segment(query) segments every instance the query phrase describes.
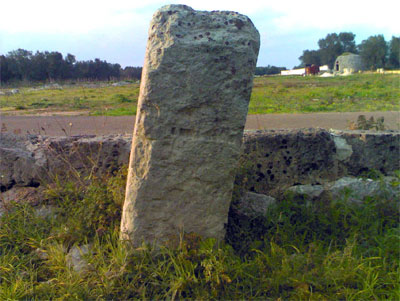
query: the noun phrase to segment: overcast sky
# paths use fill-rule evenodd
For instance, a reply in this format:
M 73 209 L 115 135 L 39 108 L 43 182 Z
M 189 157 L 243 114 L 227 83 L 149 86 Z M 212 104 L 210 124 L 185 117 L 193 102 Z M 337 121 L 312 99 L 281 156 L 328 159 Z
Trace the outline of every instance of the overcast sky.
M 298 58 L 304 49 L 318 49 L 317 40 L 325 37 L 327 33 L 349 31 L 355 33 L 357 44 L 372 35 L 383 34 L 388 42 L 393 35 L 400 36 L 400 0 L 361 1 L 343 0 L 328 1 L 318 0 L 291 0 L 188 0 L 184 1 L 132 0 L 70 0 L 66 1 L 56 0 L 0 0 L 0 54 L 5 54 L 10 51 L 20 48 L 33 51 L 58 51 L 64 54 L 70 53 L 76 56 L 77 60 L 87 60 L 98 58 L 126 66 L 142 66 L 147 38 L 148 25 L 155 10 L 166 4 L 186 4 L 197 10 L 232 10 L 249 16 L 261 34 L 261 47 L 257 66 L 275 65 L 290 68 L 299 64 Z

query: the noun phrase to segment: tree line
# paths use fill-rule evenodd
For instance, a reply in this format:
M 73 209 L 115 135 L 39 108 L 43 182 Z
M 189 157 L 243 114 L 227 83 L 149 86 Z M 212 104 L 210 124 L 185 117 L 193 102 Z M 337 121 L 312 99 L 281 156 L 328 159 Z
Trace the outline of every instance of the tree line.
M 319 50 L 304 50 L 303 53 L 299 58 L 301 62 L 300 67 L 312 64 L 319 65 L 327 65 L 332 69 L 337 57 L 344 53 L 348 52 L 360 55 L 366 68 L 370 70 L 374 70 L 378 68 L 392 69 L 396 69 L 400 68 L 400 37 L 392 36 L 391 40 L 387 42 L 383 35 L 379 35 L 371 36 L 357 45 L 355 42 L 355 34 L 348 32 L 343 32 L 339 33 L 331 33 L 318 41 Z
M 75 56 L 71 54 L 67 54 L 64 58 L 60 52 L 42 52 L 38 51 L 34 53 L 30 51 L 22 49 L 17 49 L 5 55 L 0 55 L 0 79 L 1 83 L 8 83 L 24 81 L 31 82 L 38 82 L 72 80 L 105 81 L 127 79 L 133 79 L 140 80 L 142 71 L 142 67 L 134 67 L 128 66 L 123 68 L 118 64 L 112 64 L 97 58 L 95 60 L 83 61 L 77 61 Z M 268 65 L 267 67 L 257 67 L 255 71 L 255 75 L 262 75 L 279 74 L 281 70 L 285 70 L 285 67 L 277 67 Z
M 281 74 L 279 73 L 283 70 L 286 70 L 286 67 L 280 67 L 272 66 L 268 65 L 267 67 L 256 67 L 255 71 L 255 75 L 260 76 L 264 75 L 268 75 Z
M 47 51 L 34 53 L 23 49 L 17 49 L 5 55 L 0 55 L 0 83 L 9 83 L 21 81 L 38 82 L 68 80 L 94 80 L 105 81 L 127 79 L 141 79 L 142 67 L 127 67 L 123 68 L 118 64 L 112 64 L 99 59 L 84 61 L 77 61 L 74 55 L 68 53 L 65 57 L 60 53 L 55 51 L 51 52 Z M 342 54 L 348 52 L 358 54 L 362 57 L 365 67 L 372 70 L 379 68 L 394 69 L 400 68 L 400 37 L 393 36 L 391 40 L 387 42 L 383 35 L 371 36 L 356 46 L 354 33 L 348 32 L 342 32 L 338 34 L 331 33 L 318 41 L 319 50 L 304 50 L 299 59 L 301 63 L 298 67 L 302 67 L 313 64 L 318 65 L 327 65 L 332 69 L 336 58 Z M 267 67 L 257 67 L 254 75 L 267 75 L 278 74 L 287 68 L 267 65 Z
M 127 67 L 123 68 L 118 64 L 112 64 L 99 59 L 84 61 L 77 61 L 74 55 L 68 53 L 65 57 L 59 52 L 38 51 L 34 54 L 30 51 L 22 49 L 18 49 L 8 53 L 7 55 L 0 55 L 0 79 L 1 83 L 6 83 L 22 81 L 37 82 L 69 80 L 94 80 L 105 81 L 125 79 L 140 79 L 142 70 L 142 67 Z

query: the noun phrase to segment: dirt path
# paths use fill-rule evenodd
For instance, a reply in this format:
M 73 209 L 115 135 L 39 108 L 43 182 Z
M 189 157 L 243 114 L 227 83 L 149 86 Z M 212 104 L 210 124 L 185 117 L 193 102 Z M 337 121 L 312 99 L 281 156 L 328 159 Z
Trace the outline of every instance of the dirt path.
M 133 130 L 135 116 L 129 116 L 112 117 L 102 116 L 4 116 L 0 115 L 1 132 L 9 132 L 19 134 L 24 134 L 28 133 L 55 136 L 90 134 L 100 135 L 109 134 L 131 134 Z M 375 119 L 382 116 L 385 118 L 385 124 L 387 128 L 395 130 L 400 130 L 400 112 L 347 112 L 343 113 L 324 113 L 302 114 L 278 114 L 256 115 L 249 115 L 246 124 L 246 129 L 271 129 L 288 128 L 292 129 L 297 128 L 313 128 L 318 127 L 328 129 L 332 128 L 337 129 L 348 129 L 349 121 L 356 121 L 358 116 L 362 114 L 368 118 L 373 115 Z

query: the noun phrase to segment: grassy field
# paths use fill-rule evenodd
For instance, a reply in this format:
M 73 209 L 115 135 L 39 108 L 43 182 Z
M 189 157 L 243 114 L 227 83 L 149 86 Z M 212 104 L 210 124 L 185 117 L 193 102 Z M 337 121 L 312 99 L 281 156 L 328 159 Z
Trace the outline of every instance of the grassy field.
M 249 109 L 249 114 L 284 113 L 338 112 L 383 111 L 398 111 L 400 107 L 400 75 L 362 74 L 357 75 L 332 77 L 323 78 L 319 77 L 263 77 L 255 79 Z
M 283 77 L 279 76 L 255 78 L 249 109 L 249 114 L 287 113 L 335 112 L 384 111 L 400 111 L 400 76 L 395 74 L 357 74 L 352 76 L 340 77 Z M 90 87 L 71 85 L 62 89 L 43 89 L 21 88 L 19 93 L 12 95 L 0 95 L 0 112 L 18 114 L 34 114 L 48 112 L 75 112 L 87 115 L 104 115 L 111 116 L 132 115 L 136 113 L 137 100 L 139 92 L 139 84 L 132 83 L 125 86 L 100 85 Z
M 226 242 L 218 244 L 212 239 L 204 239 L 193 234 L 185 237 L 177 248 L 162 248 L 157 251 L 146 245 L 134 250 L 118 240 L 121 206 L 124 198 L 125 174 L 118 174 L 114 177 L 90 180 L 80 179 L 76 182 L 61 182 L 48 188 L 43 202 L 52 208 L 52 214 L 44 215 L 29 205 L 14 204 L 7 206 L 0 220 L 0 300 L 50 300 L 55 299 L 70 300 L 185 299 L 202 299 L 235 300 L 239 299 L 310 300 L 400 300 L 400 280 L 399 250 L 400 236 L 398 202 L 370 197 L 362 206 L 347 202 L 346 198 L 325 204 L 294 200 L 283 201 L 272 207 L 263 223 L 263 233 L 255 239 L 252 227 L 260 221 L 248 222 L 248 228 L 241 224 L 242 231 L 228 237 Z M 86 263 L 82 272 L 77 272 L 69 262 L 67 252 L 73 246 L 80 246 L 90 244 L 90 252 L 84 256 Z M 253 236 L 252 243 L 248 245 L 240 243 L 246 235 Z M 234 233 L 235 220 L 230 218 L 228 233 Z
M 114 86 L 100 83 L 97 85 L 92 85 L 88 87 L 77 85 L 72 85 L 59 89 L 43 89 L 21 88 L 19 93 L 7 96 L 0 96 L 0 108 L 1 112 L 5 113 L 16 110 L 18 114 L 34 114 L 46 112 L 75 112 L 87 115 L 104 115 L 111 116 L 136 115 L 136 109 L 139 92 L 139 85 L 134 83 L 123 86 Z
M 311 202 L 301 199 L 287 199 L 272 206 L 264 220 L 240 220 L 231 213 L 228 224 L 226 241 L 219 243 L 212 239 L 204 239 L 194 234 L 185 236 L 178 247 L 164 247 L 157 251 L 147 244 L 135 250 L 119 240 L 119 229 L 125 190 L 127 167 L 122 172 L 97 178 L 80 177 L 77 173 L 65 180 L 57 180 L 46 188 L 41 203 L 51 210 L 48 215 L 28 204 L 7 203 L 0 214 L 0 300 L 61 300 L 198 299 L 235 300 L 239 299 L 280 300 L 400 300 L 400 233 L 398 200 L 368 197 L 362 205 L 349 202 L 346 197 L 330 202 Z M 249 110 L 251 114 L 341 111 L 372 111 L 399 110 L 400 91 L 398 75 L 361 74 L 348 77 L 323 78 L 309 77 L 256 77 Z M 71 86 L 60 89 L 36 90 L 21 88 L 18 94 L 0 97 L 1 113 L 16 111 L 21 114 L 47 112 L 78 112 L 95 115 L 118 115 L 135 114 L 139 87 L 136 83 L 118 87 L 107 85 L 95 87 Z M 68 253 L 74 246 L 90 245 L 82 273 L 77 272 L 68 260 Z M 392 184 L 400 185 L 400 172 Z

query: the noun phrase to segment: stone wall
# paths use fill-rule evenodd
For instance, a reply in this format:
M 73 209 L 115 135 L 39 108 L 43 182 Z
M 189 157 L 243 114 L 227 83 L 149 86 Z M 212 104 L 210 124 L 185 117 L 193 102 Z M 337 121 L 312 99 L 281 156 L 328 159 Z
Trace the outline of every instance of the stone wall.
M 243 183 L 246 190 L 277 197 L 288 188 L 295 185 L 316 185 L 336 180 L 345 176 L 357 176 L 373 170 L 379 171 L 384 175 L 393 175 L 394 171 L 400 169 L 399 152 L 400 133 L 387 131 L 378 132 L 368 131 L 328 131 L 321 129 L 303 129 L 301 130 L 276 130 L 247 132 L 244 136 L 244 151 L 242 157 L 241 169 L 236 180 L 237 184 Z
M 336 180 L 346 175 L 355 176 L 374 169 L 385 175 L 392 175 L 395 170 L 400 170 L 400 132 L 384 131 L 380 132 L 366 131 L 340 131 L 330 132 L 320 129 L 246 131 L 244 137 L 243 152 L 236 182 L 244 185 L 246 190 L 276 196 L 292 185 L 320 184 Z M 111 171 L 128 164 L 132 136 L 125 135 L 64 137 L 20 136 L 2 133 L 0 137 L 0 187 L 2 192 L 19 187 L 37 187 L 42 183 L 54 180 L 56 175 L 86 175 Z
M 115 170 L 128 163 L 131 143 L 131 136 L 116 135 L 104 136 L 93 136 L 51 137 L 32 135 L 20 136 L 4 133 L 0 133 L 0 187 L 1 191 L 6 191 L 13 187 L 37 187 L 42 183 L 46 183 L 54 181 L 56 177 L 86 175 L 109 172 Z

